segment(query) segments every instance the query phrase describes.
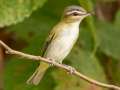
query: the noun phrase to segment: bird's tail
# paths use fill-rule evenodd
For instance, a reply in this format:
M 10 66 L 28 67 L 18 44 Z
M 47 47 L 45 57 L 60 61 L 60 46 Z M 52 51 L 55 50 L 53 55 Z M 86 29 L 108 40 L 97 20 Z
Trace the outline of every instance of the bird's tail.
M 41 63 L 39 66 L 30 78 L 27 80 L 27 84 L 31 84 L 38 85 L 41 80 L 43 77 L 46 71 L 49 67 L 49 64 L 42 62 Z

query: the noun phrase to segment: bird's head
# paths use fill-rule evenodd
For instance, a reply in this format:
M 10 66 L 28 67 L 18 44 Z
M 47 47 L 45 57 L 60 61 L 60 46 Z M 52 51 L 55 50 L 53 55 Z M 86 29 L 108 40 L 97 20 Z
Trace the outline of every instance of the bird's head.
M 86 10 L 79 6 L 73 5 L 74 6 L 69 6 L 65 8 L 62 19 L 63 19 L 69 22 L 74 22 L 78 21 L 78 22 L 85 18 L 86 17 L 92 14 L 90 12 L 89 14 Z

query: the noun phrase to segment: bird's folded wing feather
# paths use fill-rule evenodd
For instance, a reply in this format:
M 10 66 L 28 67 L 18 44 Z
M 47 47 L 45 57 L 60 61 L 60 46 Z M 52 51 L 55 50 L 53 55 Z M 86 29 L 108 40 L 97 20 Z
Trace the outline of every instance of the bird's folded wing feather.
M 54 38 L 55 40 L 56 35 L 55 32 L 51 31 L 53 32 L 50 32 L 48 38 L 47 38 L 42 50 L 43 50 L 42 56 L 44 56 L 45 53 L 48 47 L 52 41 Z

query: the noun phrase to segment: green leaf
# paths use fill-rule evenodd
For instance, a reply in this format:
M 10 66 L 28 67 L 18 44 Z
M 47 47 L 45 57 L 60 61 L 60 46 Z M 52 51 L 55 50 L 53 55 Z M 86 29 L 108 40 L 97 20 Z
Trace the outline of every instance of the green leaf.
M 79 48 L 80 47 L 86 51 L 92 51 L 93 49 L 94 42 L 93 37 L 91 31 L 87 28 L 83 26 L 81 26 L 80 29 L 80 33 L 78 41 Z
M 99 40 L 97 36 L 95 22 L 94 21 L 94 17 L 96 16 L 92 15 L 88 17 L 87 17 L 85 25 L 85 27 L 88 27 L 86 29 L 90 31 L 91 35 L 93 40 L 91 41 L 93 42 L 92 49 L 92 54 L 94 55 L 95 54 L 97 49 L 99 45 Z M 81 6 L 85 8 L 87 10 L 89 11 L 87 12 L 91 12 L 95 13 L 94 9 L 95 5 L 94 7 L 95 2 L 92 0 L 87 1 L 89 0 L 78 0 Z
M 103 23 L 99 24 L 97 32 L 99 36 L 100 42 L 100 50 L 102 51 L 109 56 L 112 56 L 114 58 L 119 59 L 120 47 L 120 39 L 119 41 L 120 35 L 120 30 L 116 28 L 111 24 L 101 22 Z
M 22 21 L 26 18 L 30 16 L 33 11 L 40 7 L 42 7 L 42 6 L 45 2 L 47 0 L 1 0 L 0 3 L 0 27 L 9 26 L 7 25 L 15 24 Z

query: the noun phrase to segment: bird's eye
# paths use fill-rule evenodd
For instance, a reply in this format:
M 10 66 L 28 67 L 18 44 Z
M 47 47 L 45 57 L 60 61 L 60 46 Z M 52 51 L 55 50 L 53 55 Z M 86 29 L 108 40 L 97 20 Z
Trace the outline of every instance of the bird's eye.
M 71 14 L 74 16 L 78 16 L 80 14 L 76 12 L 75 12 Z

